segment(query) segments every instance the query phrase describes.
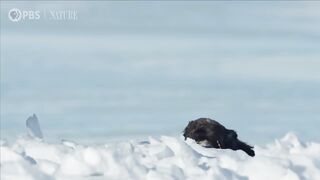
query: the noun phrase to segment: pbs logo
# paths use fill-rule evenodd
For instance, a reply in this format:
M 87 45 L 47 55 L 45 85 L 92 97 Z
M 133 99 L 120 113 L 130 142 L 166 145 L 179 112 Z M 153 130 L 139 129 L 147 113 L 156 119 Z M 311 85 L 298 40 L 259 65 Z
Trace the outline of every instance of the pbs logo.
M 17 22 L 21 20 L 22 14 L 20 10 L 16 8 L 14 8 L 10 10 L 8 14 L 9 19 L 14 22 Z
M 24 20 L 39 20 L 40 18 L 40 11 L 28 10 L 20 10 L 16 8 L 11 9 L 8 13 L 8 15 L 9 19 L 13 22 L 16 22 Z

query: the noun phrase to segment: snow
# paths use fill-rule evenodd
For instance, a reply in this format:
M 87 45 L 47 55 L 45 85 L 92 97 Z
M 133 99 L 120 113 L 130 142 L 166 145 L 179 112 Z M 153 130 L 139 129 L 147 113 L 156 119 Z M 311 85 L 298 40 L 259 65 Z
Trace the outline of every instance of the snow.
M 26 121 L 26 125 L 29 137 L 30 136 L 36 138 L 42 139 L 43 137 L 43 136 L 40 126 L 39 122 L 35 114 L 32 115 L 34 116 L 30 116 Z
M 280 180 L 297 180 L 302 179 L 315 180 L 320 179 L 320 143 L 313 142 L 305 143 L 301 142 L 296 135 L 292 133 L 288 133 L 284 137 L 264 146 L 255 146 L 256 156 L 252 158 L 241 151 L 226 150 L 205 148 L 200 146 L 190 139 L 185 140 L 181 137 L 177 137 L 161 136 L 159 139 L 151 137 L 145 141 L 129 141 L 96 145 L 82 145 L 72 141 L 64 140 L 60 143 L 48 143 L 41 139 L 28 136 L 22 136 L 18 138 L 12 144 L 1 139 L 1 180 L 22 179 L 26 180 L 59 179 L 144 179 L 148 180 L 205 179 L 263 180 L 275 179 Z
M 27 119 L 27 135 L 18 137 L 12 144 L 3 139 L 0 140 L 0 156 L 1 180 L 48 180 L 55 179 L 59 180 L 78 179 L 84 179 L 97 180 L 101 179 L 120 180 L 141 180 L 198 180 L 196 179 L 209 180 L 215 179 L 222 180 L 267 180 L 271 179 L 284 180 L 320 180 L 320 143 L 314 142 L 305 143 L 300 141 L 298 137 L 293 133 L 287 133 L 284 137 L 264 146 L 255 146 L 256 157 L 252 158 L 241 151 L 235 151 L 223 149 L 204 148 L 191 139 L 184 140 L 183 136 L 177 137 L 161 136 L 159 139 L 151 137 L 144 141 L 133 140 L 103 144 L 89 145 L 84 145 L 68 140 L 61 140 L 61 143 L 49 143 L 44 140 L 37 117 L 34 115 Z

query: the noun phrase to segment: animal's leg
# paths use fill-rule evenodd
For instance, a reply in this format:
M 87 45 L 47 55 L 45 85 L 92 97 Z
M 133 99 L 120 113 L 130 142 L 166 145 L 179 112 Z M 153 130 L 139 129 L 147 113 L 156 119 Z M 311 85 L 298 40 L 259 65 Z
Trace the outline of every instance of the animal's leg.
M 237 142 L 237 149 L 240 149 L 247 153 L 248 155 L 253 157 L 254 155 L 255 157 L 255 151 L 254 153 L 253 147 L 239 140 Z

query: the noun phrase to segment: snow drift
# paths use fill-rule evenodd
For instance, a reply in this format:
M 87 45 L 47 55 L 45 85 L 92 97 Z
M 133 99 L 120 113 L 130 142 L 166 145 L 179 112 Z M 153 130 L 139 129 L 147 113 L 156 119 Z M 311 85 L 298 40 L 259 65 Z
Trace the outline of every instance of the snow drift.
M 75 142 L 63 140 L 59 144 L 48 143 L 43 140 L 43 137 L 37 117 L 34 115 L 27 120 L 27 124 L 28 135 L 17 138 L 15 142 L 9 143 L 4 140 L 0 140 L 0 156 L 1 180 L 66 180 L 75 179 L 79 180 L 84 179 L 96 180 L 100 179 L 117 180 L 197 180 L 211 180 L 215 179 L 220 180 L 268 180 L 272 179 L 279 180 L 320 180 L 320 143 L 311 142 L 307 143 L 303 143 L 293 133 L 289 133 L 281 139 L 262 147 L 255 146 L 256 156 L 253 158 L 240 151 L 205 148 L 197 144 L 192 139 L 183 140 L 183 137 L 173 137 L 163 136 L 158 139 L 150 137 L 145 141 L 131 141 L 88 146 L 75 143 Z
M 87 146 L 68 141 L 63 141 L 58 144 L 53 144 L 47 143 L 42 140 L 29 137 L 20 137 L 12 145 L 2 139 L 1 144 L 1 179 L 6 180 L 24 180 L 33 179 L 37 180 L 64 179 L 144 179 L 148 180 L 205 179 L 216 179 L 221 180 L 225 179 L 242 180 L 268 180 L 272 179 L 283 180 L 297 180 L 301 179 L 314 180 L 320 179 L 320 143 L 301 143 L 294 134 L 290 133 L 283 138 L 263 147 L 255 147 L 256 153 L 256 157 L 252 158 L 240 151 L 236 151 L 215 149 L 207 149 L 198 145 L 193 141 L 189 139 L 186 142 L 181 138 L 163 136 L 157 139 L 151 137 L 147 140 L 143 142 L 136 141 L 113 143 L 103 145 Z

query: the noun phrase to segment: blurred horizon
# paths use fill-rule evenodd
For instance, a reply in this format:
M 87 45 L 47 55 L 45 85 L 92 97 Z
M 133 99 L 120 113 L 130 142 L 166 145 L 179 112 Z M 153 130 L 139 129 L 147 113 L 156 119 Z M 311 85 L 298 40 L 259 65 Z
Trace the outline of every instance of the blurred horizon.
M 25 131 L 25 120 L 34 113 L 38 116 L 45 137 L 49 139 L 86 139 L 99 142 L 125 137 L 145 137 L 149 135 L 179 135 L 190 120 L 207 117 L 217 120 L 228 128 L 236 130 L 241 138 L 250 142 L 265 143 L 292 131 L 305 140 L 320 141 L 318 134 L 320 105 L 320 2 L 311 1 L 287 2 L 267 2 L 169 1 L 140 1 L 52 2 L 17 2 L 1 1 L 1 139 L 12 139 Z M 53 20 L 42 18 L 38 20 L 22 20 L 18 22 L 11 22 L 8 17 L 8 13 L 11 8 L 44 12 L 76 10 L 78 14 L 78 20 Z

